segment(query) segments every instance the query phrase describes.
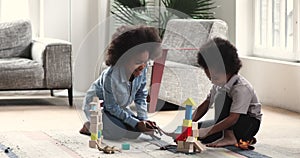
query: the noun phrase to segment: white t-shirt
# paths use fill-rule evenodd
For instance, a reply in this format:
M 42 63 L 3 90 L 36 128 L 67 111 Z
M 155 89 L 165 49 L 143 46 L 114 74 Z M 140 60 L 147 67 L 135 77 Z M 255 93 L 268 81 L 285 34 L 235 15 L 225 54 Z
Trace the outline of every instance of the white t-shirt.
M 222 87 L 215 85 L 211 88 L 210 93 L 207 98 L 210 102 L 210 106 L 212 106 L 214 102 L 215 96 L 218 91 L 226 91 L 230 98 L 232 98 L 232 104 L 229 112 L 243 114 L 247 114 L 252 117 L 254 117 L 260 120 L 262 116 L 261 111 L 261 104 L 258 99 L 257 95 L 252 86 L 245 78 L 240 75 L 233 75 L 230 80 Z

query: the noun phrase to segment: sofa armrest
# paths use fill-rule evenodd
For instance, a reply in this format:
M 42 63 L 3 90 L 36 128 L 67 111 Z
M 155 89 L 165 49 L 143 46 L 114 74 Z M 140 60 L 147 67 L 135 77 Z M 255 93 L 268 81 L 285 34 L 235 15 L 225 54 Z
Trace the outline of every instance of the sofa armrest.
M 72 85 L 72 62 L 71 58 L 72 54 L 71 55 L 72 48 L 71 43 L 66 41 L 56 39 L 46 38 L 37 38 L 39 39 L 34 39 L 32 43 L 32 51 L 31 49 L 32 55 L 32 59 L 38 61 L 39 63 L 43 65 L 45 77 L 45 82 L 46 88 L 70 88 Z

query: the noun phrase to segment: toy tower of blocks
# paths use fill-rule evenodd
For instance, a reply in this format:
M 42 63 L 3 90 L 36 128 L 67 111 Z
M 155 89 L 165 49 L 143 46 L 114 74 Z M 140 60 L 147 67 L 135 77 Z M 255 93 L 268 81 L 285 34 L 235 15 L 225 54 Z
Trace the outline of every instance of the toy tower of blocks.
M 102 132 L 103 128 L 102 117 L 100 106 L 100 102 L 98 98 L 99 97 L 94 97 L 92 102 L 90 104 L 91 108 L 90 113 L 91 114 L 90 119 L 90 128 L 91 138 L 89 141 L 89 147 L 92 148 L 97 148 L 97 144 L 100 145 L 103 139 Z
M 177 150 L 178 152 L 191 153 L 193 153 L 197 151 L 200 152 L 204 150 L 205 150 L 205 146 L 199 141 L 196 139 L 199 137 L 198 124 L 197 122 L 192 122 L 192 107 L 196 105 L 193 99 L 192 98 L 188 98 L 183 104 L 186 105 L 185 118 L 183 121 L 183 126 L 179 126 L 175 132 L 177 135 L 176 134 Z

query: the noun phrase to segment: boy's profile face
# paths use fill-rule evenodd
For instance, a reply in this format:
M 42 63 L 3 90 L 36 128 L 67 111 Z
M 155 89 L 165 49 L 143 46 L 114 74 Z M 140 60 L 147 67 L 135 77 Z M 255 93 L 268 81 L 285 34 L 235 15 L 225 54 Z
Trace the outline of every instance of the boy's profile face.
M 130 74 L 131 76 L 131 74 L 135 77 L 140 76 L 142 72 L 146 66 L 149 59 L 149 52 L 147 51 L 145 51 L 141 53 L 136 53 L 136 55 L 132 56 L 131 60 L 130 58 L 127 65 L 127 69 L 129 70 Z
M 204 70 L 206 75 L 212 83 L 213 84 L 218 86 L 222 86 L 221 87 L 225 85 L 227 82 L 229 78 L 229 74 L 228 76 L 225 72 L 220 72 L 215 70 L 217 69 L 209 68 L 211 69 L 206 69 Z

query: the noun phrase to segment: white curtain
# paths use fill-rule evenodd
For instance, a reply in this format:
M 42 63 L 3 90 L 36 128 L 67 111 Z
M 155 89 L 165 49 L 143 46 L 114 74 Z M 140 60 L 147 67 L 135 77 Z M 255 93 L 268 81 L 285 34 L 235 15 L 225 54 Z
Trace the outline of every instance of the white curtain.
M 40 33 L 40 1 L 43 1 L 41 0 L 0 0 L 0 22 L 17 20 L 22 19 L 28 19 L 31 21 L 32 25 L 33 37 L 39 37 Z

